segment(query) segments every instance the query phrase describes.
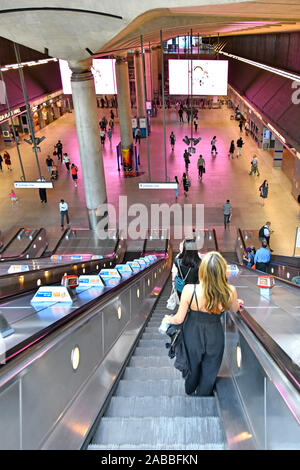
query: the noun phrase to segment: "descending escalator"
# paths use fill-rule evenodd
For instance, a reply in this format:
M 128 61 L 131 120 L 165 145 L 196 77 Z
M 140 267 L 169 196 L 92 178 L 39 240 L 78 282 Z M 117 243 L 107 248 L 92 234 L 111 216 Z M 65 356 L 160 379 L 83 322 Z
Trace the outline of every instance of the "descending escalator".
M 224 432 L 215 397 L 198 397 L 186 396 L 184 388 L 184 382 L 179 371 L 174 368 L 172 361 L 168 356 L 165 344 L 169 338 L 159 333 L 158 328 L 164 315 L 170 313 L 166 308 L 166 302 L 172 288 L 170 279 L 165 285 L 151 317 L 112 398 L 89 447 L 90 450 L 119 449 L 210 449 L 217 450 L 226 448 Z

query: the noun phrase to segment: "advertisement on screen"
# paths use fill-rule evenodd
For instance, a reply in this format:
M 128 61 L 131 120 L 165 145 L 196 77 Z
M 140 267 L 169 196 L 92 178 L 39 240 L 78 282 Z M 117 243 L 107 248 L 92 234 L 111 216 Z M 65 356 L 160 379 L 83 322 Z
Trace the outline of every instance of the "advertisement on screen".
M 96 94 L 101 95 L 106 95 L 117 94 L 117 89 L 115 71 L 115 59 L 93 59 L 92 64 L 92 72 L 94 76 Z M 59 60 L 60 71 L 64 94 L 72 94 L 71 83 L 71 77 L 72 73 L 67 61 L 63 60 Z
M 171 59 L 168 61 L 169 65 L 169 95 L 200 95 L 204 96 L 211 95 L 227 95 L 228 71 L 228 61 L 224 60 L 177 60 Z

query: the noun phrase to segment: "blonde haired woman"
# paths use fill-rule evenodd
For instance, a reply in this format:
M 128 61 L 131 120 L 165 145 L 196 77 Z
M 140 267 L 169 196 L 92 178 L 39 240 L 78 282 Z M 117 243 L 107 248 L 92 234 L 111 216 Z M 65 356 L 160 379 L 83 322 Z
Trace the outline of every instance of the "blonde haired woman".
M 243 301 L 238 299 L 235 287 L 228 284 L 226 276 L 227 265 L 225 259 L 217 252 L 209 252 L 203 258 L 199 270 L 199 284 L 194 285 L 190 284 L 186 285 L 182 292 L 179 308 L 175 316 L 166 315 L 163 320 L 169 324 L 183 324 L 182 331 L 190 366 L 190 370 L 185 379 L 185 390 L 187 394 L 192 394 L 196 391 L 196 395 L 205 396 L 211 395 L 222 360 L 224 347 L 224 334 L 221 322 L 221 316 L 224 311 L 232 310 L 238 312 Z

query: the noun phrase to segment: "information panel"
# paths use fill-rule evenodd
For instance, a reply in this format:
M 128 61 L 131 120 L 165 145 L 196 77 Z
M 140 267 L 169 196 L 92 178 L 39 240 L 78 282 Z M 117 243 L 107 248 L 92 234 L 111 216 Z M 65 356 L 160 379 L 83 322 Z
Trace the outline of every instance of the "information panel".
M 38 290 L 34 296 L 31 301 L 32 303 L 49 302 L 68 302 L 72 303 L 72 299 L 69 293 L 67 288 L 62 286 L 43 286 L 38 289 Z
M 202 96 L 213 95 L 227 96 L 228 75 L 228 60 L 187 60 L 183 59 L 177 60 L 171 59 L 168 61 L 169 69 L 169 95 L 198 95 Z

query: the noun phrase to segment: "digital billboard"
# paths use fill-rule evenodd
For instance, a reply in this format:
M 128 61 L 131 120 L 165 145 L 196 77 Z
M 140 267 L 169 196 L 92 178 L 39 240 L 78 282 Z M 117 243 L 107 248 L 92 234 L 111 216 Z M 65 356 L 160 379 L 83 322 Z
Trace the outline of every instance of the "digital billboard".
M 101 95 L 108 95 L 117 94 L 117 89 L 115 71 L 115 59 L 93 59 L 92 64 L 92 72 L 94 76 L 96 94 Z M 59 60 L 60 70 L 63 89 L 64 94 L 72 94 L 71 85 L 71 75 L 72 73 L 67 61 L 63 60 Z
M 201 60 L 169 59 L 169 95 L 227 95 L 228 73 L 228 60 Z

